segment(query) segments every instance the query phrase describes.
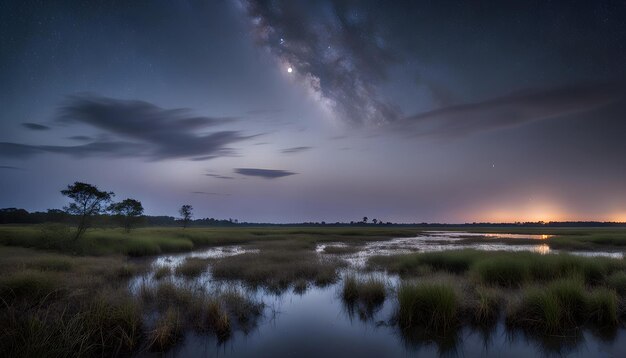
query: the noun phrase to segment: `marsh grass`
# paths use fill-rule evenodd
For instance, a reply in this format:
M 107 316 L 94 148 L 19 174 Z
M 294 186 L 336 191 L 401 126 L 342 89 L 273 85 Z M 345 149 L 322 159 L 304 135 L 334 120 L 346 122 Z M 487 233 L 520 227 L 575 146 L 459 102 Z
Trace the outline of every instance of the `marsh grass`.
M 255 326 L 258 317 L 262 316 L 264 305 L 254 300 L 243 291 L 232 288 L 219 292 L 207 292 L 201 287 L 195 287 L 184 284 L 177 284 L 172 281 L 166 280 L 158 283 L 154 286 L 143 285 L 140 289 L 139 295 L 143 301 L 145 309 L 158 312 L 162 315 L 174 308 L 178 314 L 178 320 L 183 327 L 192 327 L 198 332 L 215 334 L 219 341 L 223 342 L 229 338 L 232 331 L 238 329 L 247 332 Z M 158 345 L 163 349 L 165 346 Z
M 251 299 L 242 291 L 234 288 L 230 288 L 220 293 L 218 297 L 225 307 L 234 317 L 239 324 L 246 330 L 250 327 L 250 323 L 252 322 L 262 314 L 264 308 L 264 304 Z
M 241 280 L 249 286 L 254 288 L 261 287 L 274 291 L 281 292 L 297 282 L 311 282 L 321 286 L 327 285 L 337 280 L 337 268 L 344 266 L 345 262 L 334 259 L 320 259 L 316 253 L 311 251 L 291 250 L 263 250 L 258 253 L 249 253 L 212 260 L 211 264 L 213 277 L 220 280 Z
M 169 307 L 159 318 L 155 326 L 149 335 L 149 345 L 152 350 L 162 351 L 166 351 L 171 347 L 182 337 L 183 327 L 181 320 L 180 313 L 177 308 Z
M 13 273 L 8 275 L 4 275 L 0 277 L 0 296 L 7 302 L 12 302 L 17 301 L 21 303 L 39 303 L 39 301 L 47 299 L 52 299 L 61 294 L 63 289 L 61 279 L 57 273 L 40 271 L 29 269 Z
M 570 330 L 579 329 L 586 324 L 591 324 L 601 328 L 611 327 L 617 325 L 617 297 L 614 291 L 603 288 L 588 290 L 582 280 L 570 279 L 562 279 L 550 283 L 545 286 L 528 288 L 523 291 L 521 301 L 514 306 L 507 316 L 508 323 L 521 328 L 548 334 L 561 334 Z
M 51 250 L 59 252 L 84 255 L 104 255 L 121 254 L 131 256 L 147 256 L 170 252 L 182 252 L 210 246 L 250 244 L 260 247 L 279 246 L 283 247 L 290 243 L 303 249 L 312 249 L 319 242 L 334 242 L 359 243 L 376 240 L 384 240 L 396 237 L 415 236 L 419 229 L 412 228 L 396 228 L 374 227 L 352 228 L 330 227 L 326 228 L 288 227 L 244 227 L 222 228 L 217 227 L 199 228 L 164 228 L 158 227 L 138 228 L 129 233 L 122 229 L 93 228 L 89 230 L 78 240 L 72 240 L 74 229 L 64 224 L 44 224 L 40 225 L 16 226 L 0 226 L 0 245 L 24 247 Z
M 434 283 L 420 283 L 416 284 L 408 283 L 403 283 L 398 290 L 398 308 L 397 315 L 399 324 L 402 329 L 409 329 L 417 327 L 422 327 L 428 330 L 444 333 L 453 329 L 458 323 L 459 301 L 456 291 L 450 284 L 433 282 Z
M 124 354 L 137 350 L 144 335 L 141 307 L 124 286 L 126 281 L 118 272 L 126 266 L 132 267 L 133 273 L 141 270 L 137 265 L 128 263 L 121 257 L 96 258 L 74 257 L 16 248 L 0 247 L 1 268 L 0 277 L 0 356 L 13 357 L 78 356 L 111 356 Z
M 462 250 L 373 257 L 368 262 L 369 269 L 382 269 L 405 276 L 417 276 L 430 273 L 425 267 L 431 270 L 460 274 L 468 273 L 479 282 L 485 284 L 506 287 L 519 287 L 531 282 L 545 282 L 565 278 L 581 278 L 588 284 L 598 284 L 603 282 L 609 275 L 626 270 L 625 260 L 600 257 L 586 257 L 564 254 L 543 255 L 527 252 L 492 252 L 472 250 Z
M 223 341 L 230 337 L 231 333 L 231 325 L 230 318 L 227 312 L 223 310 L 219 301 L 215 300 L 211 300 L 207 303 L 206 316 L 206 320 L 208 325 L 215 333 L 219 340 Z
M 474 296 L 469 305 L 469 310 L 471 318 L 471 322 L 475 325 L 482 326 L 489 326 L 495 323 L 499 316 L 502 303 L 502 295 L 497 290 L 482 286 L 476 286 L 474 290 Z
M 360 246 L 327 246 L 325 247 L 324 248 L 324 253 L 336 255 L 340 255 L 351 254 L 356 252 L 360 250 Z
M 57 256 L 50 255 L 49 257 L 44 257 L 34 261 L 32 264 L 32 267 L 42 271 L 57 271 L 61 272 L 66 271 L 70 271 L 75 266 L 71 259 Z
M 606 278 L 606 285 L 616 291 L 616 293 L 623 297 L 626 296 L 626 272 L 621 271 L 619 272 L 615 272 Z
M 473 271 L 481 282 L 488 285 L 495 285 L 507 287 L 518 286 L 528 281 L 530 277 L 530 268 L 528 264 L 520 260 L 512 260 L 507 257 L 496 257 L 492 258 L 487 258 L 473 264 Z
M 470 267 L 478 258 L 481 253 L 475 250 L 454 250 L 456 251 L 436 252 L 383 256 L 375 256 L 369 259 L 368 264 L 370 268 L 377 269 L 382 269 L 405 276 L 420 275 L 425 272 L 430 272 L 424 268 L 430 268 L 436 271 L 443 271 L 460 274 L 466 272 Z
M 618 322 L 618 298 L 614 290 L 600 288 L 591 292 L 588 297 L 588 307 L 590 319 L 592 323 L 600 327 L 614 327 Z
M 293 292 L 299 295 L 303 295 L 308 289 L 308 283 L 306 280 L 302 279 L 297 279 L 293 284 Z
M 371 310 L 383 304 L 387 295 L 385 281 L 380 277 L 377 276 L 359 277 L 353 274 L 344 276 L 342 290 L 342 298 L 346 304 L 354 304 L 359 303 L 363 305 L 367 310 Z
M 156 280 L 160 280 L 165 278 L 171 275 L 172 271 L 170 267 L 168 266 L 159 266 L 154 272 L 154 277 Z
M 176 267 L 175 271 L 177 275 L 183 276 L 188 278 L 192 278 L 197 277 L 207 270 L 209 260 L 205 259 L 191 257 L 187 257 L 183 263 Z

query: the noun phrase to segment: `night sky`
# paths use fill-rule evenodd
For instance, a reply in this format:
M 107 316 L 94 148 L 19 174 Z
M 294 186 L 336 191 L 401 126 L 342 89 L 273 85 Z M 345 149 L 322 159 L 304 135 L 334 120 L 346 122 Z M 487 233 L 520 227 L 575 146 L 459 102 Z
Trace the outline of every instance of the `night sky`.
M 626 221 L 626 1 L 293 1 L 46 1 L 12 0 L 0 2 L 0 206 L 40 210 L 63 207 L 65 201 L 59 191 L 73 181 L 84 181 L 115 192 L 119 200 L 130 196 L 142 201 L 148 215 L 175 215 L 181 204 L 193 204 L 196 217 L 234 218 L 254 222 L 349 221 L 366 217 L 398 222 L 433 222 L 591 220 Z

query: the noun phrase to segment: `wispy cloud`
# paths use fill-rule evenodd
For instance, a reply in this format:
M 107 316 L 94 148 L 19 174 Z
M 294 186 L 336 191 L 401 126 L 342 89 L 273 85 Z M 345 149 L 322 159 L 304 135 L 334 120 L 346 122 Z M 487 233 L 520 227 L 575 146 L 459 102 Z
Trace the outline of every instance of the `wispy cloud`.
M 34 145 L 19 143 L 0 143 L 0 155 L 7 156 L 26 157 L 45 152 L 60 153 L 79 157 L 92 156 L 111 156 L 138 157 L 150 160 L 162 160 L 180 158 L 199 160 L 205 160 L 223 156 L 232 156 L 235 151 L 227 146 L 253 137 L 243 135 L 240 131 L 228 130 L 206 132 L 207 128 L 232 123 L 236 119 L 231 117 L 209 117 L 192 115 L 189 109 L 164 109 L 145 101 L 116 99 L 91 95 L 71 96 L 60 110 L 58 121 L 68 124 L 85 124 L 105 132 L 108 139 L 76 146 Z M 75 136 L 74 140 L 90 140 L 85 136 Z
M 298 146 L 300 147 L 295 147 L 287 148 L 280 151 L 283 153 L 290 154 L 294 153 L 298 153 L 310 150 L 313 147 L 307 146 Z
M 253 168 L 237 168 L 233 170 L 235 173 L 243 175 L 248 176 L 260 177 L 268 179 L 274 179 L 294 175 L 299 173 L 297 173 L 284 170 L 265 169 Z
M 89 136 L 83 135 L 78 135 L 74 136 L 68 137 L 68 139 L 79 141 L 89 141 L 93 140 L 93 138 Z
M 21 125 L 26 128 L 31 130 L 40 131 L 49 130 L 50 128 L 50 127 L 43 125 L 35 123 L 22 123 Z
M 23 170 L 23 168 L 12 166 L 8 166 L 2 165 L 1 164 L 0 169 L 9 170 Z
M 626 94 L 626 86 L 620 82 L 610 84 L 579 84 L 550 89 L 542 89 L 528 90 L 484 101 L 452 106 L 408 117 L 391 124 L 390 128 L 417 136 L 458 136 L 470 134 L 477 132 L 521 125 L 529 122 L 554 118 L 571 115 L 596 109 L 624 98 Z
M 203 174 L 206 176 L 215 178 L 220 179 L 226 179 L 230 180 L 235 178 L 231 176 L 227 176 L 216 174 L 206 173 L 208 174 Z

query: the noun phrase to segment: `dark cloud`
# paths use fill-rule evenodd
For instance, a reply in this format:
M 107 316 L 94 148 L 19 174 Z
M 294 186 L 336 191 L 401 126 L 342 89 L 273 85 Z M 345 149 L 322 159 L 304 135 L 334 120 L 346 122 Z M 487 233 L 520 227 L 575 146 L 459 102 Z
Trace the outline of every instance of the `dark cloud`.
M 32 130 L 41 131 L 50 129 L 50 127 L 43 125 L 35 123 L 22 123 L 21 125 L 26 128 Z
M 312 149 L 312 147 L 308 146 L 298 146 L 300 147 L 295 147 L 287 148 L 280 151 L 283 153 L 290 154 L 294 153 L 298 153 L 306 151 Z
M 0 156 L 15 158 L 25 158 L 46 152 L 64 154 L 79 158 L 92 156 L 109 157 L 131 157 L 145 150 L 146 146 L 136 143 L 117 141 L 100 141 L 82 145 L 72 146 L 36 145 L 30 145 L 14 143 L 8 143 L 4 142 L 0 143 Z
M 11 170 L 23 170 L 23 168 L 12 166 L 8 166 L 2 165 L 1 164 L 0 169 Z
M 377 124 L 399 117 L 395 107 L 381 97 L 376 86 L 386 79 L 388 66 L 397 62 L 396 56 L 385 44 L 381 31 L 376 25 L 375 19 L 357 2 L 338 1 L 324 2 L 312 2 L 285 0 L 272 1 L 243 0 L 244 4 L 251 21 L 258 43 L 266 47 L 286 66 L 292 67 L 295 75 L 305 81 L 341 115 L 351 122 Z
M 164 109 L 148 102 L 133 100 L 122 100 L 90 95 L 81 96 L 72 96 L 60 110 L 59 121 L 69 124 L 80 123 L 105 131 L 110 140 L 100 141 L 77 146 L 56 146 L 30 145 L 15 143 L 0 143 L 0 155 L 25 157 L 42 152 L 62 153 L 77 156 L 111 156 L 140 157 L 152 160 L 161 160 L 179 158 L 190 158 L 194 160 L 205 160 L 223 156 L 233 155 L 233 149 L 226 146 L 252 137 L 244 136 L 238 131 L 227 131 L 203 132 L 206 128 L 232 122 L 234 118 L 224 117 L 205 117 L 192 115 L 188 109 Z
M 208 173 L 203 175 L 219 179 L 233 179 L 235 178 L 231 176 L 227 176 L 215 174 Z
M 476 132 L 520 125 L 533 121 L 555 118 L 593 110 L 624 99 L 626 94 L 626 85 L 619 83 L 610 84 L 580 84 L 550 89 L 528 90 L 484 101 L 448 107 L 408 117 L 390 125 L 392 129 L 419 136 L 457 136 L 470 134 Z
M 274 179 L 294 175 L 299 173 L 297 173 L 284 170 L 260 169 L 256 168 L 236 168 L 234 171 L 235 173 L 247 176 L 253 176 L 260 177 L 268 179 Z
M 74 136 L 68 137 L 68 139 L 79 141 L 89 141 L 93 140 L 93 138 L 89 136 L 81 135 L 78 135 Z
M 35 146 L 6 142 L 0 142 L 0 156 L 12 158 L 25 158 L 43 152 Z

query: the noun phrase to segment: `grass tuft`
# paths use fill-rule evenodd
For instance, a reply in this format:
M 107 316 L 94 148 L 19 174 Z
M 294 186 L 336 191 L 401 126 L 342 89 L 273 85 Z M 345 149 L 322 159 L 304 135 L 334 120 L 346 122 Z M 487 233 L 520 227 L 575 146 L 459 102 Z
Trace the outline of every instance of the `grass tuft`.
M 161 266 L 154 271 L 154 277 L 156 280 L 160 280 L 169 276 L 170 275 L 172 270 L 171 269 L 169 266 Z
M 406 329 L 408 328 L 421 327 L 438 332 L 445 332 L 452 329 L 458 322 L 457 314 L 459 310 L 459 303 L 456 292 L 450 285 L 442 283 L 429 283 L 411 284 L 403 283 L 398 290 L 398 300 L 399 304 L 398 313 L 398 321 L 401 327 Z
M 199 277 L 203 272 L 205 272 L 208 266 L 208 260 L 204 259 L 189 257 L 181 264 L 175 269 L 176 274 L 182 276 L 189 278 Z
M 179 311 L 175 308 L 169 308 L 158 320 L 154 328 L 150 333 L 150 346 L 152 350 L 161 351 L 165 351 L 172 347 L 180 338 L 182 335 L 182 324 Z

